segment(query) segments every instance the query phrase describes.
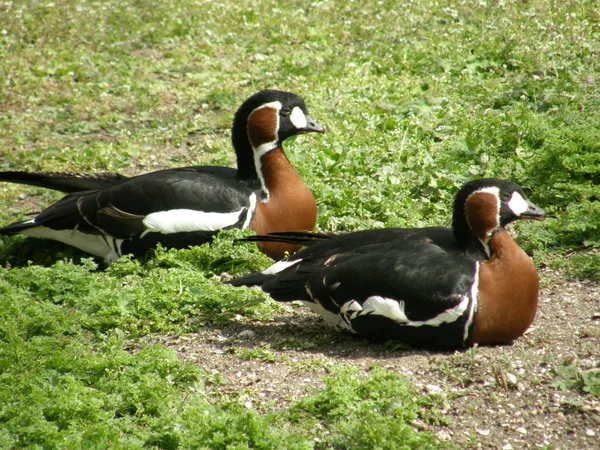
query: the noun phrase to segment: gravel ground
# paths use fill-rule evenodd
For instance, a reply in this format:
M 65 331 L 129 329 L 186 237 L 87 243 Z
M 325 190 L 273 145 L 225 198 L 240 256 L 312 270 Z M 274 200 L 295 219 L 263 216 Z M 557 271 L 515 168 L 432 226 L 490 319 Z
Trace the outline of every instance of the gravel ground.
M 180 337 L 155 337 L 159 342 L 175 349 L 182 359 L 193 362 L 212 374 L 218 374 L 225 383 L 220 389 L 236 396 L 249 407 L 265 410 L 281 408 L 312 391 L 327 374 L 327 362 L 352 365 L 366 371 L 375 365 L 408 375 L 423 392 L 441 396 L 446 425 L 435 426 L 418 422 L 414 426 L 434 433 L 441 439 L 450 440 L 462 448 L 513 448 L 600 449 L 600 399 L 578 388 L 562 390 L 555 384 L 561 380 L 552 369 L 558 365 L 571 365 L 581 371 L 600 368 L 600 284 L 566 281 L 559 273 L 541 271 L 542 286 L 537 317 L 527 334 L 511 346 L 485 347 L 451 353 L 425 351 L 372 342 L 332 330 L 319 318 L 304 307 L 290 306 L 289 312 L 278 317 L 272 322 L 234 322 L 221 327 L 206 328 L 194 334 Z

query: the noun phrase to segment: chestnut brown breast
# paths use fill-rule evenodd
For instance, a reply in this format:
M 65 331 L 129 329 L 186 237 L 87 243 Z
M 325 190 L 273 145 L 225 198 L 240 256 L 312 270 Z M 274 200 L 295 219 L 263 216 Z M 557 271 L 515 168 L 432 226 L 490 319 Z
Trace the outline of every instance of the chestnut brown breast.
M 311 231 L 315 227 L 317 212 L 314 196 L 292 166 L 281 149 L 277 148 L 265 154 L 261 159 L 261 169 L 264 179 L 265 185 L 269 192 L 269 202 L 257 202 L 256 210 L 250 228 L 258 234 L 265 234 L 281 231 Z M 263 242 L 258 244 L 260 251 L 277 260 L 281 259 L 285 256 L 286 252 L 293 253 L 301 249 L 298 245 Z
M 500 344 L 509 343 L 522 336 L 533 321 L 537 310 L 539 286 L 539 278 L 534 264 L 526 254 L 513 240 L 509 233 L 504 230 L 494 234 L 488 244 L 493 255 L 489 260 L 481 264 L 479 276 L 479 306 L 471 339 L 472 343 L 487 344 Z

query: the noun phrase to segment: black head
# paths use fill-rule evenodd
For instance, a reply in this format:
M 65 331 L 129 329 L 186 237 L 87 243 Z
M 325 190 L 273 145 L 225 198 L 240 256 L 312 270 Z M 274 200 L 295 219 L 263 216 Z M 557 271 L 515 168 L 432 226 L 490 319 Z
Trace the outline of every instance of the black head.
M 266 152 L 280 146 L 283 141 L 292 136 L 311 132 L 324 133 L 323 128 L 313 119 L 309 115 L 303 99 L 297 95 L 289 92 L 273 90 L 264 90 L 253 95 L 245 101 L 235 114 L 232 130 L 232 140 L 238 162 L 238 177 L 242 179 L 256 178 L 254 163 L 254 152 Z
M 486 244 L 493 232 L 504 227 L 510 223 L 520 219 L 545 220 L 545 212 L 528 199 L 519 185 L 505 180 L 493 179 L 479 179 L 465 184 L 456 196 L 454 204 L 453 229 L 459 245 L 463 248 L 477 241 Z

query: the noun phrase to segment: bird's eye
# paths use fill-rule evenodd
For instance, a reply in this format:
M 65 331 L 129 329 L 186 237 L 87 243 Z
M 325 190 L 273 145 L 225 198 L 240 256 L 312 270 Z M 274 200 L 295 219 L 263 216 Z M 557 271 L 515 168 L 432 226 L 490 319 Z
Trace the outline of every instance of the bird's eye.
M 287 107 L 283 107 L 282 109 L 281 107 L 280 114 L 283 116 L 290 116 L 291 114 L 291 109 Z

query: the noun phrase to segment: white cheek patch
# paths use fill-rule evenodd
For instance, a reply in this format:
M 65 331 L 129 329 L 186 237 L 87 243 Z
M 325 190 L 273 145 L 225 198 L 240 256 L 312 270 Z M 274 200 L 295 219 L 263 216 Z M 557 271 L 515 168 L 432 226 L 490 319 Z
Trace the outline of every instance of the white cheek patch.
M 169 234 L 183 232 L 206 231 L 215 231 L 236 224 L 245 208 L 239 210 L 227 213 L 206 212 L 186 209 L 176 209 L 148 214 L 143 221 L 144 226 L 147 228 L 146 232 L 158 232 L 164 234 Z
M 513 192 L 513 193 L 510 199 L 507 203 L 507 205 L 512 212 L 519 218 L 524 212 L 528 210 L 529 206 L 525 199 L 517 192 Z
M 292 111 L 290 116 L 290 120 L 294 126 L 298 129 L 302 129 L 306 128 L 307 124 L 307 120 L 305 115 L 302 110 L 298 107 L 294 107 Z

